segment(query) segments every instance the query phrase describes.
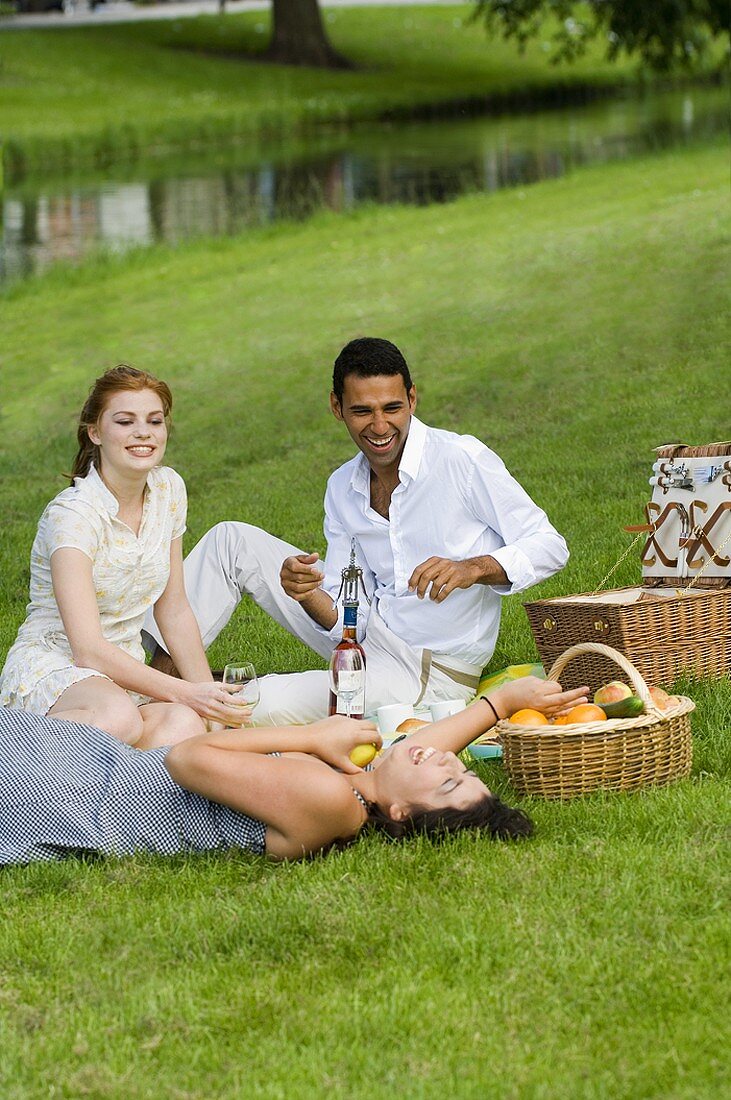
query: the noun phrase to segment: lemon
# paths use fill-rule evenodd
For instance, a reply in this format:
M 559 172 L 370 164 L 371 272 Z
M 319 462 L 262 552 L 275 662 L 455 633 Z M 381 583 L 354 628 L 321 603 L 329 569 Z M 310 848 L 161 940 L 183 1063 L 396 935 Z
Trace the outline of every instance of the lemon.
M 377 754 L 377 747 L 373 744 L 362 744 L 357 746 L 349 753 L 349 758 L 354 765 L 362 768 L 371 763 Z

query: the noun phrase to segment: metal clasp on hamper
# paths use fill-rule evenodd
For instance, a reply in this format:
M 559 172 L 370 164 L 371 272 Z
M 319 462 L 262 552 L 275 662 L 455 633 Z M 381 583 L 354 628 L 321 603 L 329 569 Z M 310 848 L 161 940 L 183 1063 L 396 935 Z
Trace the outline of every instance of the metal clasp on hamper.
M 557 623 L 555 619 L 548 616 L 543 622 L 543 628 L 546 633 L 550 633 L 554 632 L 557 628 Z
M 604 636 L 610 634 L 610 624 L 606 620 L 596 619 L 593 625 L 596 632 Z

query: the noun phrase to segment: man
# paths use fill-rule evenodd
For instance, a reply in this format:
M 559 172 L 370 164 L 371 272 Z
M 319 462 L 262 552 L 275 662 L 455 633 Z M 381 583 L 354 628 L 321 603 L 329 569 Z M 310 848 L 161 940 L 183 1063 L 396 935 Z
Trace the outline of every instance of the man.
M 493 653 L 499 628 L 501 598 L 530 586 L 560 570 L 569 558 L 565 542 L 493 452 L 477 439 L 427 427 L 414 416 L 416 390 L 402 352 L 386 339 L 362 338 L 348 343 L 335 362 L 330 402 L 333 415 L 345 425 L 359 453 L 330 476 L 325 497 L 325 563 L 253 526 L 234 522 L 219 524 L 203 537 L 185 562 L 186 589 L 207 646 L 228 621 L 243 594 L 248 594 L 274 618 L 327 660 L 342 634 L 342 609 L 333 605 L 354 536 L 371 607 L 360 607 L 367 661 L 366 706 L 369 711 L 389 702 L 427 703 L 442 699 L 471 697 L 481 671 Z M 255 719 L 260 724 L 312 721 L 326 713 L 329 680 L 324 670 L 264 677 Z M 165 668 L 164 655 L 157 653 L 152 663 Z M 153 623 L 149 632 L 160 642 Z

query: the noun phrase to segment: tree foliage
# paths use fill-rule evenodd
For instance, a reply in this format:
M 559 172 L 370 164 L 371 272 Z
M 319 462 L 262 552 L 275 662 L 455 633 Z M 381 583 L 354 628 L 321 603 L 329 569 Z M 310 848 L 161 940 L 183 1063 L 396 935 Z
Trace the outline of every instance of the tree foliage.
M 571 60 L 583 53 L 590 41 L 603 38 L 607 46 L 607 56 L 612 59 L 623 53 L 638 55 L 653 68 L 666 71 L 679 65 L 691 67 L 705 51 L 711 40 L 728 33 L 731 20 L 731 3 L 727 0 L 586 0 L 582 4 L 571 0 L 477 0 L 475 18 L 484 21 L 488 30 L 516 40 L 523 46 L 530 39 L 539 35 L 546 39 L 546 19 L 552 15 L 557 28 L 548 35 L 553 42 L 555 60 Z

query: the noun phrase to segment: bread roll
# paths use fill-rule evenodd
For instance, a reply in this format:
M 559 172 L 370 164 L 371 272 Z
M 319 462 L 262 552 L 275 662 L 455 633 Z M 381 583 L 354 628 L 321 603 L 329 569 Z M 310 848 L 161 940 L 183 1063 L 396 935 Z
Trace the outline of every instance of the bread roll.
M 413 717 L 403 721 L 397 728 L 396 732 L 400 734 L 410 734 L 423 727 L 432 724 L 427 720 L 418 719 Z

